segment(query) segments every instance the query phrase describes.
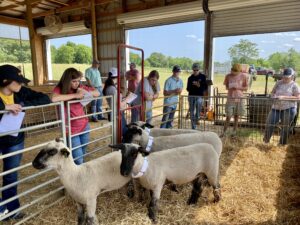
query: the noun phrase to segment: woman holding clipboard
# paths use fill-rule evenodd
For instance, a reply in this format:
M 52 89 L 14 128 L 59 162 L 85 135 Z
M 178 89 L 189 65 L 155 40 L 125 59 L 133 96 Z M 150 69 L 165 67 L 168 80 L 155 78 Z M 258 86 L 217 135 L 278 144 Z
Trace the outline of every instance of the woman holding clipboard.
M 16 67 L 9 65 L 2 65 L 0 68 L 0 111 L 5 110 L 16 115 L 22 112 L 22 107 L 47 104 L 51 103 L 49 97 L 45 94 L 34 91 L 26 87 L 22 86 L 22 84 L 27 84 L 31 81 L 21 75 L 21 71 Z M 3 155 L 24 149 L 24 133 L 21 132 L 16 135 L 12 135 L 0 136 L 0 153 Z M 3 172 L 20 166 L 22 154 L 18 154 L 3 159 Z M 0 206 L 0 220 L 2 215 L 4 215 L 19 208 L 20 204 L 19 199 L 16 199 Z M 3 191 L 2 192 L 2 199 L 0 199 L 0 203 L 9 199 L 17 195 L 17 185 L 16 185 Z M 3 186 L 5 186 L 18 181 L 18 172 L 16 171 L 3 176 Z M 9 219 L 19 219 L 24 217 L 24 213 L 18 212 L 9 217 Z M 0 114 L 0 120 L 2 120 L 3 114 Z M 7 123 L 5 126 L 9 126 Z

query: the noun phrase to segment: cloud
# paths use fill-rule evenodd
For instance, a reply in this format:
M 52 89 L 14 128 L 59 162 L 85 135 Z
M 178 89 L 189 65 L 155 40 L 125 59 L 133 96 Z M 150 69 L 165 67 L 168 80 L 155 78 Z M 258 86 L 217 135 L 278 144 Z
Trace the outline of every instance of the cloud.
M 204 42 L 204 39 L 202 38 L 198 38 L 197 41 L 200 42 Z
M 187 38 L 191 38 L 196 39 L 197 37 L 197 36 L 193 34 L 190 34 L 186 35 Z
M 298 42 L 299 41 L 300 43 L 300 38 L 296 38 L 293 40 Z
M 298 35 L 295 33 L 276 33 L 272 35 L 279 36 L 289 36 L 294 37 Z
M 264 53 L 266 51 L 263 49 L 258 50 L 262 53 Z
M 261 43 L 270 44 L 275 43 L 275 41 L 272 41 L 264 40 L 262 41 L 261 42 Z
M 294 45 L 286 43 L 282 46 L 289 47 L 293 47 Z

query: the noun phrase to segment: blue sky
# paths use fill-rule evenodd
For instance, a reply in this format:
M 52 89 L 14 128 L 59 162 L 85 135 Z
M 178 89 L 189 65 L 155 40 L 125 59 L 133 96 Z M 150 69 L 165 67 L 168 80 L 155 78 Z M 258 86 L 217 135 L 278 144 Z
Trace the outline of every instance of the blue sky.
M 142 48 L 144 49 L 146 58 L 153 52 L 160 52 L 166 55 L 174 57 L 188 57 L 197 60 L 203 60 L 204 32 L 204 21 L 199 21 L 197 22 L 193 22 L 162 26 L 130 30 L 129 33 L 129 41 L 131 45 Z M 299 51 L 300 51 L 300 31 L 292 32 L 252 35 L 236 36 L 231 37 L 217 38 L 213 41 L 215 45 L 214 52 L 215 61 L 223 62 L 229 60 L 228 49 L 233 45 L 239 42 L 241 38 L 250 40 L 258 45 L 260 57 L 266 58 L 271 54 L 278 51 L 281 52 L 286 51 L 292 47 Z M 51 43 L 57 47 L 70 41 L 91 46 L 91 35 L 84 35 L 82 36 L 77 36 L 64 38 L 52 39 Z M 0 37 L 15 38 L 19 38 L 17 27 L 11 28 L 13 26 L 4 25 L 0 25 Z M 21 30 L 23 38 L 28 39 L 28 31 L 23 28 Z

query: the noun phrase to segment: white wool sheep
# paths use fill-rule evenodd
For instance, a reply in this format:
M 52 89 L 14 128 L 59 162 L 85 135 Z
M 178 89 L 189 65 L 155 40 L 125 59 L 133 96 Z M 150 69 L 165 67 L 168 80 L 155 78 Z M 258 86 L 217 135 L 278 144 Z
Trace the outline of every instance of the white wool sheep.
M 47 167 L 54 168 L 59 175 L 61 181 L 68 193 L 77 203 L 78 215 L 78 225 L 88 224 L 86 225 L 98 224 L 97 218 L 95 215 L 97 196 L 102 193 L 118 189 L 125 185 L 131 179 L 120 175 L 121 153 L 119 152 L 113 152 L 104 156 L 80 165 L 76 165 L 73 160 L 71 152 L 61 140 L 57 139 L 48 144 L 45 149 L 41 150 L 35 158 L 32 165 L 37 169 L 43 169 Z M 86 216 L 85 212 L 84 208 L 86 208 Z
M 146 131 L 140 127 L 136 126 L 130 126 L 124 136 L 124 143 L 135 143 L 146 149 L 147 151 L 152 152 L 159 151 L 172 148 L 186 146 L 193 144 L 200 143 L 207 143 L 212 145 L 217 153 L 220 158 L 222 150 L 222 141 L 216 133 L 207 131 L 208 132 L 200 132 L 174 135 L 165 137 L 166 136 L 158 137 L 153 137 L 149 135 L 147 131 Z
M 136 122 L 135 122 L 128 124 L 128 128 L 132 128 L 130 127 L 136 126 L 140 127 L 146 131 L 150 136 L 154 137 L 169 136 L 182 134 L 193 133 L 197 133 L 201 132 L 201 131 L 190 129 L 175 129 L 159 128 L 155 128 L 150 124 L 143 121 L 138 121 Z
M 193 189 L 187 204 L 196 204 L 202 191 L 201 180 L 203 177 L 207 177 L 209 184 L 213 187 L 214 201 L 217 202 L 221 199 L 221 195 L 219 181 L 219 157 L 213 149 L 212 145 L 204 143 L 175 148 L 153 153 L 146 158 L 141 155 L 149 153 L 143 148 L 136 144 L 124 144 L 114 145 L 110 147 L 121 149 L 122 155 L 121 174 L 125 176 L 132 176 L 133 178 L 137 178 L 142 186 L 150 191 L 151 195 L 151 200 L 148 209 L 148 214 L 151 219 L 156 222 L 157 203 L 160 198 L 161 191 L 166 181 L 169 181 L 175 184 L 183 184 L 193 181 Z

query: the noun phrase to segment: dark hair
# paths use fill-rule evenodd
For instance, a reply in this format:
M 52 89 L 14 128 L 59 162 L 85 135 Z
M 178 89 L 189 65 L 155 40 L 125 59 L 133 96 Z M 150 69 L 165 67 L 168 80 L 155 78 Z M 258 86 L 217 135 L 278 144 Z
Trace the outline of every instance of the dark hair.
M 159 79 L 159 75 L 158 71 L 154 70 L 152 70 L 149 74 L 147 78 L 149 80 L 152 78 L 157 78 L 157 81 Z M 156 85 L 152 86 L 151 84 L 152 89 L 155 94 L 157 93 L 157 86 Z
M 7 86 L 11 84 L 13 81 L 14 80 L 7 80 L 5 81 L 1 80 L 0 83 L 0 87 L 2 87 L 2 88 Z
M 109 72 L 109 75 L 106 81 L 105 82 L 103 90 L 103 95 L 106 95 L 106 89 L 111 86 L 115 86 L 115 84 L 113 80 L 115 78 L 111 77 L 112 75 L 113 74 Z
M 57 87 L 59 87 L 61 91 L 61 94 L 69 94 L 71 90 L 72 92 L 73 91 L 75 94 L 76 90 L 72 90 L 71 89 L 71 81 L 74 79 L 80 78 L 82 75 L 79 71 L 74 68 L 69 68 L 65 70 L 58 84 L 57 83 Z

